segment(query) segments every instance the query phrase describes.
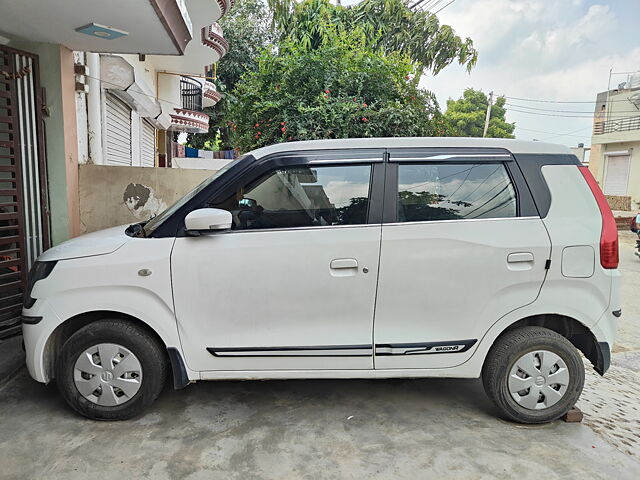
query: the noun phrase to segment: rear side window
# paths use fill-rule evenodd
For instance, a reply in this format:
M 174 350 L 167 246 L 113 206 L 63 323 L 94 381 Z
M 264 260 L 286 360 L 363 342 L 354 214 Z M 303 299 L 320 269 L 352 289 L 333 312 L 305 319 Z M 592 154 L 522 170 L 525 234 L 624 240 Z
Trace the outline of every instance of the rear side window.
M 398 221 L 403 222 L 513 217 L 517 216 L 517 206 L 515 190 L 503 163 L 462 164 L 446 163 L 437 164 L 432 162 L 421 164 L 399 164 L 398 169 Z
M 365 224 L 367 220 L 372 165 L 343 165 L 339 166 L 300 166 L 277 168 L 238 190 L 233 197 L 212 206 L 230 211 L 233 216 L 233 229 L 239 230 Z

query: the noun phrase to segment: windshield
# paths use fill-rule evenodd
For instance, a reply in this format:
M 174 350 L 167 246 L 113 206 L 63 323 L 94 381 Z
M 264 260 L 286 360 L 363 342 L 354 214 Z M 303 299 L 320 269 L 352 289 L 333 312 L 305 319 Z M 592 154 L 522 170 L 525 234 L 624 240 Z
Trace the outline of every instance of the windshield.
M 243 159 L 246 155 L 238 158 L 223 167 L 210 177 L 205 180 L 165 210 L 156 216 L 150 219 L 144 226 L 144 231 L 147 237 L 160 225 L 184 205 L 210 184 Z

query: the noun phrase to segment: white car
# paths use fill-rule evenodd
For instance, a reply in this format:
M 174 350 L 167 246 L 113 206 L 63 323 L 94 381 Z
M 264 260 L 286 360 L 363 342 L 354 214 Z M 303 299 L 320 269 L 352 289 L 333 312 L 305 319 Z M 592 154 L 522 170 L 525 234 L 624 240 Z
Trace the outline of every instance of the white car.
M 462 138 L 391 138 L 299 142 L 274 145 L 244 155 L 190 192 L 170 208 L 148 222 L 96 232 L 73 239 L 45 252 L 33 268 L 23 311 L 23 328 L 29 374 L 45 384 L 55 379 L 64 398 L 78 413 L 94 419 L 127 419 L 139 413 L 157 398 L 168 376 L 177 389 L 199 380 L 335 378 L 443 377 L 482 378 L 488 394 L 505 418 L 526 423 L 541 423 L 559 418 L 575 405 L 585 382 L 581 351 L 601 375 L 608 369 L 620 307 L 617 230 L 611 211 L 593 177 L 565 147 L 536 142 Z

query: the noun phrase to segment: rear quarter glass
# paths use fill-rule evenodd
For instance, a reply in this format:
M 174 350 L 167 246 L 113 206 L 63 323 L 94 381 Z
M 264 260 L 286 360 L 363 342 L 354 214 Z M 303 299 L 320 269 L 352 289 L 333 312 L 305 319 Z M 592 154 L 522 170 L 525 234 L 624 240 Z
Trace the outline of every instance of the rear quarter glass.
M 542 167 L 549 165 L 581 165 L 577 158 L 573 155 L 567 154 L 519 154 L 517 153 L 513 155 L 524 177 L 524 179 L 530 191 L 537 209 L 541 218 L 545 218 L 549 211 L 551 204 L 551 193 L 547 184 L 542 174 Z

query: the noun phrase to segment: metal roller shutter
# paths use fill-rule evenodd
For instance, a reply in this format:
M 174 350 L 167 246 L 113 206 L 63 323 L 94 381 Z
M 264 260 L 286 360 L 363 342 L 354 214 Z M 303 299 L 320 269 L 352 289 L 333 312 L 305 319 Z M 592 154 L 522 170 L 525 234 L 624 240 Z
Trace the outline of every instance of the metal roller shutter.
M 605 181 L 604 193 L 608 195 L 616 195 L 623 196 L 627 194 L 629 167 L 630 155 L 613 155 L 608 157 Z
M 148 122 L 142 119 L 141 124 L 141 132 L 140 153 L 141 163 L 143 167 L 155 167 L 155 138 L 156 132 L 154 127 Z
M 105 104 L 106 116 L 105 140 L 106 146 L 106 164 L 111 165 L 132 165 L 131 144 L 131 110 L 127 105 L 112 94 L 106 92 Z

